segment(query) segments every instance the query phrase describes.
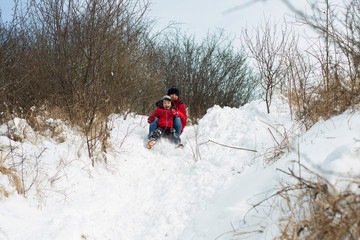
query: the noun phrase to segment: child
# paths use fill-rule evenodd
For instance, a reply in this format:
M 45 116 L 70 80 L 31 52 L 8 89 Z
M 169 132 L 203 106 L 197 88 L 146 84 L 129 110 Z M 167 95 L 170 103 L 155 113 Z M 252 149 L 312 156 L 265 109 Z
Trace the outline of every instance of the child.
M 175 115 L 181 117 L 181 113 L 175 109 L 175 104 L 167 94 L 162 99 L 162 103 L 156 110 L 153 115 L 148 118 L 148 122 L 150 123 L 154 121 L 157 116 L 158 120 L 158 125 L 156 129 L 149 134 L 147 147 L 148 149 L 152 148 L 157 140 L 164 135 L 169 138 L 173 141 L 173 143 L 177 145 L 177 147 L 182 148 L 181 140 L 179 136 L 175 130 L 173 126 L 173 119 Z
M 174 128 L 180 137 L 186 125 L 187 119 L 187 115 L 186 108 L 182 100 L 181 101 L 179 97 L 180 95 L 180 91 L 176 86 L 172 86 L 172 87 L 168 89 L 168 91 L 167 95 L 170 96 L 175 105 L 175 110 L 177 110 L 182 113 L 182 117 L 174 117 L 173 122 L 173 124 Z M 155 120 L 151 122 L 149 122 L 149 134 L 157 128 L 158 120 L 158 118 L 155 118 Z M 155 103 L 156 107 L 162 106 L 162 101 L 161 98 L 156 104 Z

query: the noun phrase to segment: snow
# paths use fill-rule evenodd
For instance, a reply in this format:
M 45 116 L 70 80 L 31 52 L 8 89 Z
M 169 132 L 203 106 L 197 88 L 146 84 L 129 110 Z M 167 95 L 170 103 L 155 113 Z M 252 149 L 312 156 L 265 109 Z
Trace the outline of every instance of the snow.
M 249 232 L 246 239 L 273 239 L 278 233 L 277 225 L 279 213 L 270 207 L 271 202 L 254 209 L 250 207 L 274 193 L 284 181 L 292 181 L 289 176 L 278 171 L 290 168 L 297 172 L 299 161 L 313 171 L 327 177 L 330 182 L 335 183 L 342 177 L 359 176 L 360 162 L 360 113 L 349 111 L 325 121 L 321 121 L 305 132 L 291 117 L 286 103 L 278 99 L 274 99 L 270 114 L 266 113 L 265 102 L 258 100 L 239 108 L 213 106 L 197 125 L 186 126 L 181 138 L 186 148 L 176 150 L 169 142 L 160 141 L 150 150 L 145 148 L 148 126 L 145 116 L 128 116 L 112 115 L 110 142 L 112 147 L 107 150 L 107 164 L 98 161 L 93 168 L 84 141 L 77 129 L 72 129 L 59 120 L 45 119 L 45 123 L 52 127 L 53 131 L 39 136 L 23 119 L 15 119 L 7 125 L 0 126 L 0 136 L 1 164 L 6 167 L 16 166 L 26 190 L 25 194 L 18 194 L 8 175 L 0 174 L 0 184 L 10 195 L 0 200 L 0 239 L 22 240 L 73 239 L 99 240 L 106 239 L 146 240 L 161 239 L 198 240 L 221 239 L 240 239 L 241 236 L 233 236 L 235 229 L 239 232 Z M 278 149 L 279 143 L 284 154 L 273 162 L 267 162 L 267 158 Z M 10 140 L 8 132 L 17 137 L 17 141 Z M 302 176 L 311 175 L 304 171 Z

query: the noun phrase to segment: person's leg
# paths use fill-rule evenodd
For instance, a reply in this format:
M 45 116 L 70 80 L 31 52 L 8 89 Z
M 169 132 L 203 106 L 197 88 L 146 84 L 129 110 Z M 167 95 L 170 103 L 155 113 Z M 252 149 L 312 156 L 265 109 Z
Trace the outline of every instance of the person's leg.
M 157 116 L 154 121 L 149 124 L 149 137 L 151 134 L 157 127 L 159 119 Z
M 156 140 L 160 138 L 163 134 L 164 129 L 160 127 L 157 128 L 153 131 L 151 133 L 148 137 L 148 141 L 149 139 L 147 146 L 148 149 L 152 148 L 155 144 Z
M 179 137 L 181 132 L 182 126 L 180 117 L 174 117 L 173 122 L 174 128 L 176 131 L 178 135 Z
M 169 131 L 172 131 L 170 132 L 172 140 L 175 145 L 179 145 L 181 144 L 181 140 L 178 134 L 177 135 L 177 131 L 173 128 Z
M 153 130 L 149 136 L 148 135 L 148 140 L 151 141 L 155 141 L 159 139 L 163 134 L 165 129 L 161 127 L 157 127 L 154 131 Z

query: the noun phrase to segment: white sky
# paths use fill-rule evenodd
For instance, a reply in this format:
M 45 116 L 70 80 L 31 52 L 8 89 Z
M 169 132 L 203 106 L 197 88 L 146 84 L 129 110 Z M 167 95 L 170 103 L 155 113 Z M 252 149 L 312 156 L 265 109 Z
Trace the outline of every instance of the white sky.
M 11 15 L 12 11 L 11 9 L 13 5 L 13 0 L 1 0 L 0 8 L 1 10 L 1 17 L 3 21 L 9 20 L 11 19 Z
M 277 22 L 281 21 L 285 17 L 289 18 L 294 15 L 281 0 L 197 0 L 152 0 L 152 4 L 150 8 L 149 16 L 157 19 L 157 29 L 163 29 L 168 23 L 173 21 L 181 23 L 184 30 L 199 37 L 205 37 L 208 31 L 216 30 L 216 28 L 223 28 L 229 33 L 240 34 L 242 28 L 246 27 L 250 29 L 257 27 L 263 23 L 265 18 Z M 300 8 L 305 9 L 306 4 L 306 0 L 290 0 L 291 3 Z
M 152 3 L 148 12 L 148 17 L 156 20 L 155 30 L 159 31 L 166 27 L 169 23 L 174 22 L 181 24 L 183 30 L 190 34 L 194 34 L 198 40 L 205 37 L 208 32 L 212 32 L 219 28 L 225 29 L 226 33 L 235 37 L 235 46 L 240 45 L 240 36 L 242 29 L 246 27 L 249 30 L 261 26 L 267 18 L 279 24 L 283 22 L 284 17 L 293 20 L 294 15 L 286 6 L 282 0 L 148 0 Z M 5 21 L 11 19 L 13 0 L 1 0 L 0 8 L 2 13 L 2 19 Z M 296 7 L 302 9 L 306 8 L 308 0 L 287 0 Z
M 157 29 L 162 29 L 170 22 L 174 21 L 182 24 L 183 29 L 200 37 L 205 36 L 209 29 L 211 31 L 217 28 L 223 28 L 230 33 L 239 33 L 244 26 L 256 27 L 263 21 L 264 17 L 270 17 L 279 21 L 287 14 L 292 14 L 281 0 L 194 0 L 150 0 L 152 4 L 150 8 L 149 17 L 157 19 Z M 11 9 L 13 4 L 13 0 L 1 0 L 0 8 L 2 13 L 3 20 L 11 20 Z M 303 8 L 306 4 L 306 0 L 290 0 L 291 3 Z M 236 8 L 243 5 L 247 5 L 246 7 Z

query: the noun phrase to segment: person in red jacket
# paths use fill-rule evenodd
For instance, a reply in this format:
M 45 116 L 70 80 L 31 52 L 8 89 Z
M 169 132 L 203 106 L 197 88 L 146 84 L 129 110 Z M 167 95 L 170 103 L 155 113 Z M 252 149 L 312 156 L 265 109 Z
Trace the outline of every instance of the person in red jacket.
M 160 137 L 165 136 L 169 138 L 179 147 L 183 147 L 180 137 L 174 128 L 174 117 L 179 117 L 180 119 L 184 118 L 182 113 L 175 109 L 175 104 L 172 100 L 170 96 L 165 95 L 161 100 L 158 107 L 155 111 L 153 115 L 148 118 L 148 122 L 153 122 L 156 118 L 158 119 L 157 128 L 150 133 L 148 137 L 149 143 L 148 141 L 147 148 L 151 149 L 155 143 Z
M 172 87 L 168 89 L 168 91 L 167 95 L 171 97 L 172 100 L 175 104 L 175 109 L 182 113 L 182 117 L 180 118 L 179 116 L 175 116 L 173 121 L 174 127 L 179 136 L 182 134 L 187 122 L 187 114 L 186 109 L 184 103 L 180 100 L 179 95 L 180 97 L 180 92 L 178 88 L 174 86 L 172 86 Z M 159 119 L 155 117 L 155 119 L 151 119 L 152 121 L 147 120 L 150 124 L 149 129 L 149 135 L 157 128 Z M 161 106 L 162 102 L 161 100 L 156 103 L 157 107 Z
M 168 90 L 168 94 L 171 98 L 175 104 L 175 109 L 182 113 L 183 117 L 175 117 L 174 120 L 174 127 L 178 134 L 181 135 L 186 125 L 187 119 L 187 114 L 186 109 L 184 104 L 180 99 L 180 92 L 178 88 L 174 86 L 173 86 Z

